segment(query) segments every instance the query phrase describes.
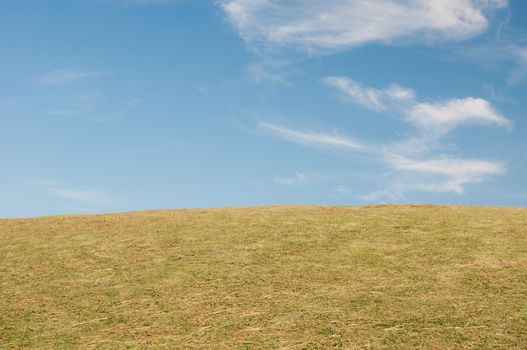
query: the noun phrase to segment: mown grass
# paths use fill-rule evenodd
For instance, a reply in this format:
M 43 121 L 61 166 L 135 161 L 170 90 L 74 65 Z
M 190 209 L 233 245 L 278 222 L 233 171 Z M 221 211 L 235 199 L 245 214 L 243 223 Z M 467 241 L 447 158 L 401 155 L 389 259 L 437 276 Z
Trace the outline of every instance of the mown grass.
M 179 349 L 325 349 L 330 348 L 361 349 L 527 349 L 527 209 L 400 205 L 395 206 L 339 207 L 297 206 L 135 212 L 123 214 L 0 220 L 0 349 L 26 348 Z

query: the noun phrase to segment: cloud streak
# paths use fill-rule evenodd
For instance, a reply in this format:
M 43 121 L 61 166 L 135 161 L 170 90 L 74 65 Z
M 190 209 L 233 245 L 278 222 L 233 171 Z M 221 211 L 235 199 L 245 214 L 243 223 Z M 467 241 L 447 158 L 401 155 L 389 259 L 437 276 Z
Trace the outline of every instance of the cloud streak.
M 482 64 L 487 67 L 491 67 L 505 63 L 513 67 L 507 67 L 508 72 L 506 82 L 509 87 L 514 87 L 519 85 L 527 80 L 527 46 L 524 45 L 525 40 L 520 40 L 517 38 L 512 38 L 508 37 L 504 38 L 500 37 L 498 40 L 489 42 L 483 44 L 468 46 L 456 49 L 452 52 L 463 58 L 467 58 L 478 63 Z
M 337 135 L 338 134 L 329 134 L 307 131 L 301 131 L 266 122 L 259 122 L 258 127 L 260 130 L 280 138 L 296 143 L 309 146 L 352 151 L 365 151 L 369 149 L 369 147 L 353 139 Z
M 415 101 L 415 91 L 411 89 L 394 84 L 385 89 L 378 89 L 370 87 L 366 87 L 350 78 L 338 76 L 330 76 L 332 77 L 327 77 L 322 80 L 325 84 L 335 88 L 340 91 L 344 100 L 350 101 L 368 109 L 378 111 L 383 111 L 395 103 L 399 105 Z
M 52 195 L 63 199 L 70 200 L 86 204 L 97 205 L 104 204 L 108 204 L 112 202 L 112 199 L 108 196 L 100 191 L 95 189 L 83 189 L 66 187 L 60 182 L 48 179 L 32 179 L 27 182 L 34 186 L 45 190 Z
M 269 123 L 260 122 L 259 127 L 268 130 L 273 135 L 289 141 L 307 146 L 335 150 L 343 150 L 347 152 L 365 152 L 371 156 L 370 160 L 383 163 L 389 166 L 391 170 L 413 175 L 412 180 L 397 184 L 390 190 L 383 188 L 360 198 L 367 201 L 376 201 L 382 198 L 393 200 L 402 198 L 405 193 L 411 191 L 446 192 L 462 194 L 466 185 L 481 182 L 493 176 L 506 174 L 506 165 L 502 162 L 477 159 L 469 159 L 457 158 L 444 155 L 427 159 L 413 159 L 402 154 L 387 150 L 392 149 L 386 145 L 378 147 L 365 146 L 360 142 L 338 136 L 296 130 Z M 292 186 L 310 182 L 312 177 L 298 172 L 294 177 L 279 177 L 272 179 L 279 184 Z
M 394 169 L 417 173 L 435 175 L 439 176 L 439 181 L 432 183 L 426 183 L 422 184 L 416 183 L 412 185 L 414 189 L 436 192 L 451 192 L 460 194 L 464 192 L 464 185 L 472 183 L 478 183 L 491 176 L 498 175 L 502 175 L 507 171 L 504 163 L 475 159 L 463 159 L 444 156 L 437 158 L 426 160 L 414 160 L 398 155 L 387 155 L 386 160 Z
M 508 50 L 512 60 L 516 62 L 516 66 L 513 70 L 509 75 L 507 82 L 509 86 L 514 86 L 518 85 L 527 79 L 527 47 L 517 46 L 509 46 Z
M 75 82 L 85 79 L 100 76 L 105 73 L 103 72 L 75 67 L 68 67 L 64 68 L 55 70 L 48 72 L 36 77 L 32 80 L 32 84 L 37 87 L 58 86 L 66 85 Z
M 320 174 L 312 173 L 303 173 L 297 172 L 294 176 L 286 177 L 277 177 L 273 178 L 273 182 L 286 186 L 295 186 L 312 185 L 320 183 L 331 179 L 326 176 Z

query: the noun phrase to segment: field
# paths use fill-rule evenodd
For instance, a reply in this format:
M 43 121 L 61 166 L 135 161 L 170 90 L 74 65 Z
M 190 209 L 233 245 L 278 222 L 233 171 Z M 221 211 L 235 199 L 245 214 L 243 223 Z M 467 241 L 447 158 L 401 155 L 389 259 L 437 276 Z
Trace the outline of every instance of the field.
M 0 349 L 33 348 L 63 349 L 80 348 L 115 349 L 325 349 L 527 349 L 527 209 L 481 207 L 396 205 L 355 207 L 287 206 L 193 210 L 151 211 L 89 216 L 61 216 L 27 219 L 0 219 Z

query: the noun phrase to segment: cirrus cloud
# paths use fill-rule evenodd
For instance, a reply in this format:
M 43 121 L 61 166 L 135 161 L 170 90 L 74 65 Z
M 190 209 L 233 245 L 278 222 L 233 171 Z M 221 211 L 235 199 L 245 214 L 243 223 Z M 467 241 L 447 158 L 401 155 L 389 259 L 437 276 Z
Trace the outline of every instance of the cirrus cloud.
M 341 136 L 336 134 L 328 134 L 316 132 L 297 130 L 266 122 L 259 122 L 258 125 L 259 129 L 265 132 L 283 139 L 296 143 L 309 146 L 316 147 L 345 150 L 350 151 L 364 151 L 368 149 L 368 146 L 350 138 Z

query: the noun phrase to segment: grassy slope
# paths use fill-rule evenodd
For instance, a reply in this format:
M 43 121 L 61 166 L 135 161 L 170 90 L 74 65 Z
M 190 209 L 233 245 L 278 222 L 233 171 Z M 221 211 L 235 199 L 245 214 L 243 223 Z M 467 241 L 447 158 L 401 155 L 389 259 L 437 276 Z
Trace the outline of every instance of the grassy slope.
M 17 220 L 0 220 L 0 348 L 32 347 L 45 348 L 273 348 L 296 349 L 343 348 L 518 349 L 527 347 L 527 209 L 419 206 L 307 207 L 272 207 L 138 212 L 112 215 L 55 217 Z

